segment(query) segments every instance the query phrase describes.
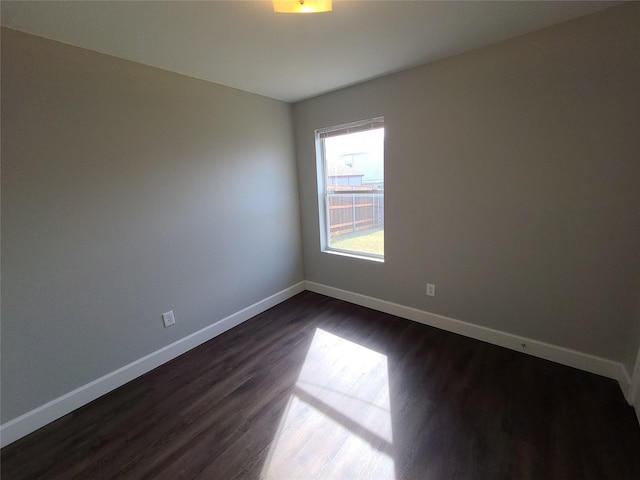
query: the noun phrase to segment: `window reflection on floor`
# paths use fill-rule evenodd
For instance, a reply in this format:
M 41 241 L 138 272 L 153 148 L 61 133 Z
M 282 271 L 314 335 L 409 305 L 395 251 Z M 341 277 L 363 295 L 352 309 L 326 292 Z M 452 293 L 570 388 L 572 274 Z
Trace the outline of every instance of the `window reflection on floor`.
M 394 479 L 393 445 L 387 363 L 386 356 L 330 333 L 321 329 L 317 329 L 295 386 L 294 391 L 290 397 L 261 475 L 262 479 L 305 478 L 361 478 Z

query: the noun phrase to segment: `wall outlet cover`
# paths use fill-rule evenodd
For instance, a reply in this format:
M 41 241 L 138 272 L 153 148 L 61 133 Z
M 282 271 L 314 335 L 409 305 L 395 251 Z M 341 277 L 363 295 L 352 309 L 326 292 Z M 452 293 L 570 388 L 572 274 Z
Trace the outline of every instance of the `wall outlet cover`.
M 429 284 L 428 282 L 426 289 L 426 295 L 429 296 L 435 296 L 435 288 L 436 288 L 435 284 Z
M 163 321 L 165 328 L 175 324 L 175 317 L 173 311 L 168 311 L 170 312 L 167 312 L 162 315 Z

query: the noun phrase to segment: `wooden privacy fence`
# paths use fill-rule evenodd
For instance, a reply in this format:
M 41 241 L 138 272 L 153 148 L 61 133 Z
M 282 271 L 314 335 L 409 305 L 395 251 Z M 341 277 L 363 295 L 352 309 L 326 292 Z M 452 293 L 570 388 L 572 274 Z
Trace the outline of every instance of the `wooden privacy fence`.
M 373 193 L 329 193 L 327 198 L 329 215 L 330 236 L 332 237 L 365 229 L 374 228 L 382 228 L 384 225 L 384 197 L 383 192 L 377 192 Z

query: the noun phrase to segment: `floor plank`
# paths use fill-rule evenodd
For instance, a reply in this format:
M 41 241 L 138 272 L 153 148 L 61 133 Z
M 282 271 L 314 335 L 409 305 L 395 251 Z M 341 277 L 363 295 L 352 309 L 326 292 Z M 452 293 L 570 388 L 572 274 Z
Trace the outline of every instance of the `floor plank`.
M 615 381 L 312 293 L 306 291 L 1 450 L 2 479 L 285 479 L 289 478 L 402 479 L 640 479 L 640 430 L 632 408 L 627 405 Z

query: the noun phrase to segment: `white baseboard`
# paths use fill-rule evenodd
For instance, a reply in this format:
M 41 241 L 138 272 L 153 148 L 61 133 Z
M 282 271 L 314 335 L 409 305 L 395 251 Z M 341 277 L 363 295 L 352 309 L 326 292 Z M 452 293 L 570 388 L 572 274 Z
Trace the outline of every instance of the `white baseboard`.
M 303 291 L 308 290 L 359 305 L 496 345 L 525 353 L 617 380 L 629 403 L 633 404 L 640 422 L 640 371 L 637 364 L 632 380 L 621 363 L 550 344 L 507 333 L 436 314 L 313 282 L 303 281 L 262 300 L 223 319 L 58 398 L 51 401 L 0 426 L 0 448 L 5 446 L 167 362 Z
M 83 386 L 49 402 L 0 426 L 0 446 L 3 447 L 113 390 L 240 324 L 249 319 L 305 290 L 304 282 L 300 282 L 239 311 L 211 325 L 204 328 Z
M 318 293 L 386 313 L 499 346 L 526 353 L 541 358 L 617 380 L 628 401 L 631 383 L 629 374 L 621 363 L 551 344 L 511 334 L 448 317 L 413 308 L 309 281 L 305 281 L 306 289 Z
M 640 349 L 639 347 L 636 357 L 636 361 L 634 365 L 633 376 L 632 374 L 631 382 L 627 399 L 634 408 L 639 422 L 640 424 Z

